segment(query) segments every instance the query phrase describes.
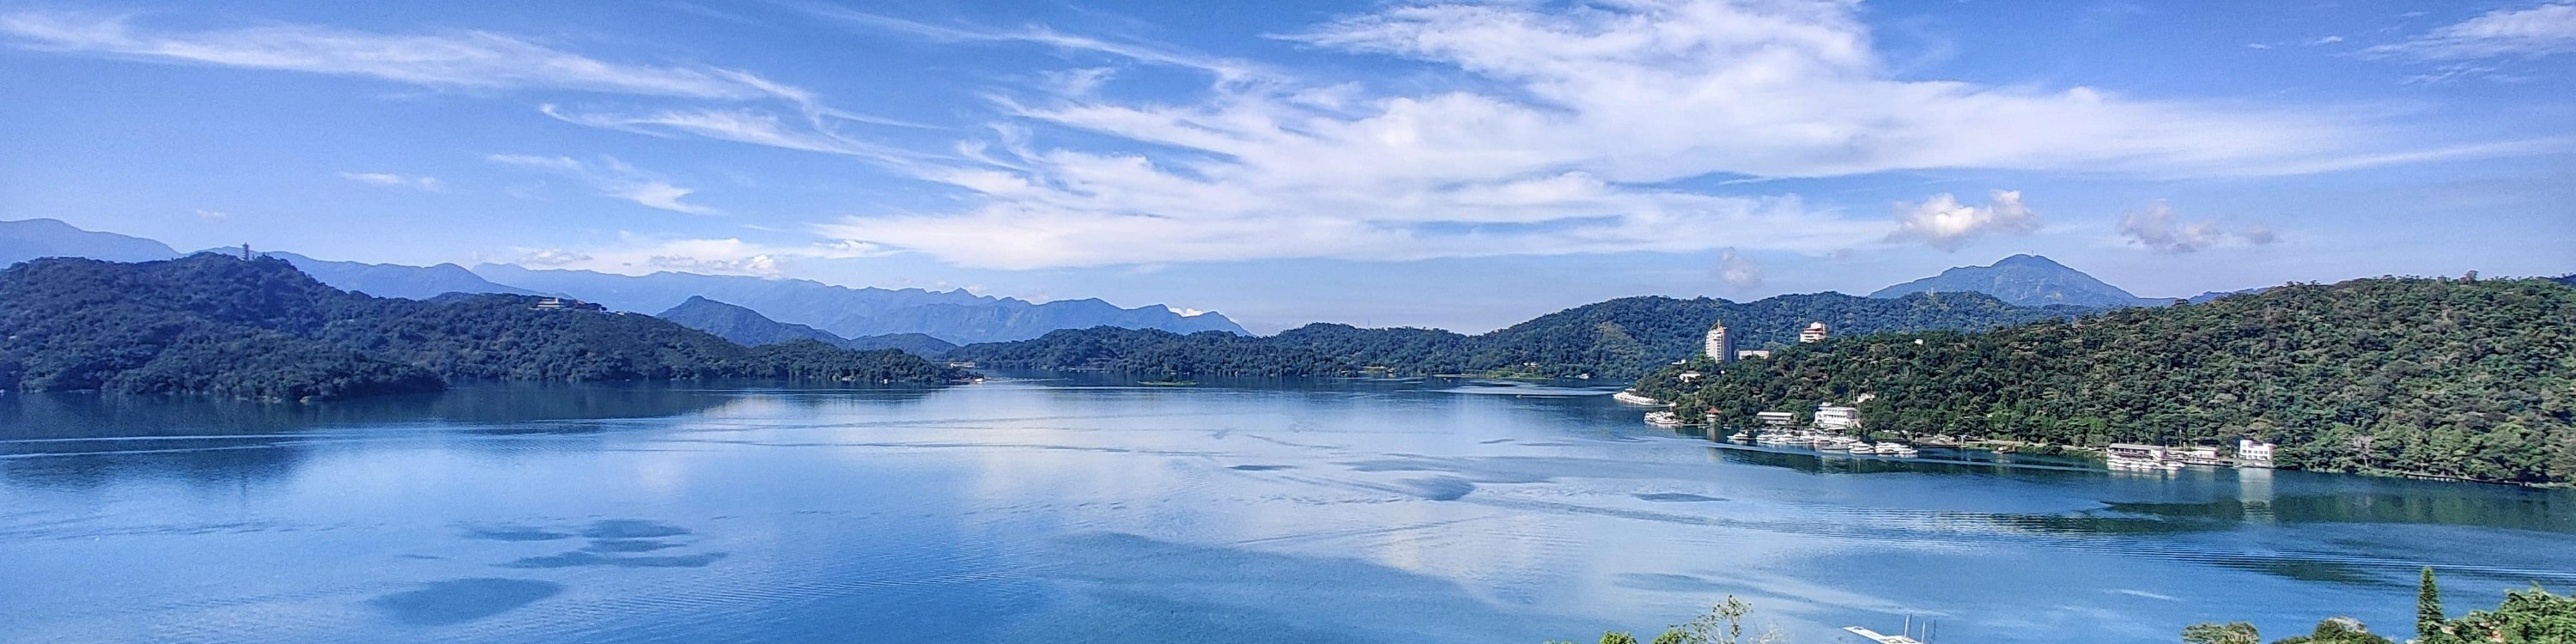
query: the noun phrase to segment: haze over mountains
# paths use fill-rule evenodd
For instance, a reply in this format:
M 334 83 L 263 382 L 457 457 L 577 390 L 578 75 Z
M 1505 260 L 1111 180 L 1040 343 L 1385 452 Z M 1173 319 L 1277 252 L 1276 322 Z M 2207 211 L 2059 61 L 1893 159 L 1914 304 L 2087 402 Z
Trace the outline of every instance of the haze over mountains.
M 959 344 L 1033 338 L 1056 329 L 1102 326 L 1154 329 L 1185 333 L 1202 331 L 1247 332 L 1219 313 L 1184 316 L 1163 305 L 1123 308 L 1095 299 L 1061 300 L 1038 304 L 1018 299 L 976 295 L 961 289 L 948 291 L 843 287 L 807 280 L 708 275 L 668 272 L 631 276 L 574 270 L 535 270 L 502 263 L 475 266 L 475 273 L 500 283 L 569 295 L 621 310 L 656 313 L 679 305 L 694 296 L 752 309 L 773 320 L 814 327 L 846 338 L 903 333 L 921 333 Z
M 814 340 L 845 348 L 863 350 L 896 349 L 926 357 L 936 356 L 955 349 L 958 345 L 921 333 L 903 333 L 845 338 L 810 326 L 777 322 L 751 309 L 695 296 L 654 316 L 710 333 L 744 346 L 758 346 L 803 340 Z
M 427 299 L 448 292 L 561 295 L 599 303 L 612 309 L 644 313 L 662 312 L 698 296 L 750 309 L 771 320 L 814 327 L 841 338 L 896 337 L 871 341 L 889 348 L 924 349 L 943 343 L 958 344 L 1033 338 L 1055 329 L 1109 326 L 1182 332 L 1217 331 L 1245 333 L 1244 329 L 1218 312 L 1184 315 L 1161 304 L 1124 309 L 1093 298 L 1040 303 L 971 294 L 963 289 L 941 292 L 913 289 L 848 288 L 811 281 L 664 272 L 639 277 L 573 270 L 533 270 L 505 264 L 415 266 L 320 260 L 293 253 L 261 250 L 261 254 L 284 259 L 321 282 L 336 288 L 384 297 Z M 83 230 L 55 219 L 0 222 L 0 267 L 48 255 L 132 262 L 175 258 L 181 253 L 157 241 L 118 234 Z

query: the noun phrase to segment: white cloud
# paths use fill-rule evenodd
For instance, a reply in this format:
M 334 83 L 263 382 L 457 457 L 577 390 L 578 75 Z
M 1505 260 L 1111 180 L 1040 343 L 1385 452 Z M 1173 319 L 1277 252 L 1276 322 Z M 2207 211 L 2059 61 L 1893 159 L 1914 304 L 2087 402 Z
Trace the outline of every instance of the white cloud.
M 2404 42 L 2370 48 L 2367 52 L 2432 60 L 2456 60 L 2514 56 L 2535 57 L 2576 51 L 2576 3 L 2558 2 L 2517 10 L 2496 10 L 2462 22 L 2446 26 Z
M 813 16 L 860 29 L 896 32 L 938 42 L 956 43 L 977 42 L 1014 42 L 1036 44 L 1055 48 L 1104 54 L 1148 63 L 1201 70 L 1229 82 L 1277 75 L 1258 64 L 1240 60 L 1200 55 L 1149 45 L 1067 34 L 1040 26 L 1006 29 L 940 26 L 819 4 L 788 5 Z
M 1898 228 L 1887 236 L 1888 241 L 1918 242 L 1948 251 L 1955 251 L 1975 237 L 1993 233 L 2032 233 L 2042 226 L 2039 215 L 2023 204 L 2019 191 L 1995 190 L 1990 192 L 1990 203 L 1983 206 L 1964 205 L 1949 193 L 1935 195 L 1918 204 L 1896 204 Z
M 126 17 L 101 18 L 59 13 L 19 13 L 0 16 L 0 31 L 30 49 L 101 54 L 152 60 L 369 77 L 424 86 L 476 89 L 544 88 L 642 95 L 739 100 L 771 98 L 800 99 L 803 93 L 745 72 L 712 67 L 637 65 L 613 63 L 566 52 L 512 36 L 478 30 L 428 35 L 385 34 L 292 24 L 181 33 L 138 28 Z
M 817 227 L 823 234 L 927 253 L 952 263 L 1008 268 L 1291 257 L 1395 259 L 1516 254 L 1741 249 L 1822 253 L 1888 238 L 1887 224 L 1810 210 L 1794 197 L 1725 196 L 1670 188 L 1665 182 L 1698 176 L 1821 177 L 1933 168 L 1991 168 L 2170 175 L 2275 175 L 2403 160 L 2372 148 L 2373 130 L 2331 109 L 2263 111 L 2237 105 L 2133 99 L 2083 87 L 2056 90 L 1897 79 L 1880 62 L 1853 3 L 1837 1 L 1638 0 L 1555 9 L 1536 4 L 1394 5 L 1283 38 L 1343 53 L 1389 55 L 1429 63 L 1456 82 L 1405 83 L 1396 89 L 1294 79 L 1212 59 L 1041 32 L 982 32 L 871 18 L 853 19 L 943 42 L 1034 43 L 1204 71 L 1214 79 L 1200 97 L 1142 102 L 1103 89 L 1115 76 L 1048 77 L 1032 94 L 996 97 L 1009 118 L 991 137 L 958 146 L 970 163 L 928 159 L 901 167 L 917 177 L 966 190 L 974 200 L 959 209 L 850 217 Z M 1898 236 L 1951 247 L 1970 234 L 2036 224 L 2015 206 L 1965 211 L 1987 220 L 1954 232 L 1928 221 Z
M 2270 228 L 2257 225 L 2231 230 L 2214 221 L 2180 222 L 2166 202 L 2158 201 L 2142 211 L 2129 211 L 2122 214 L 2118 229 L 2128 243 L 2157 253 L 2178 254 L 2195 252 L 2207 248 L 2231 245 L 2254 246 L 2267 245 L 2277 241 L 2277 236 Z
M 407 188 L 435 192 L 443 189 L 443 182 L 435 177 L 422 175 L 406 175 L 394 173 L 362 173 L 344 172 L 339 175 L 346 179 L 360 183 L 379 186 Z
M 138 25 L 129 17 L 107 17 L 55 12 L 0 13 L 0 39 L 25 49 L 179 63 L 363 77 L 440 89 L 478 91 L 543 90 L 721 102 L 728 106 L 594 112 L 546 105 L 545 113 L 574 124 L 659 134 L 682 134 L 811 151 L 858 153 L 872 149 L 836 132 L 840 124 L 917 125 L 849 112 L 828 106 L 811 91 L 741 70 L 708 65 L 620 63 L 569 52 L 527 38 L 486 31 L 392 34 L 293 24 L 193 31 L 161 30 Z
M 572 124 L 658 136 L 685 135 L 794 150 L 859 156 L 897 162 L 920 156 L 840 134 L 823 119 L 790 119 L 769 111 L 750 109 L 693 107 L 629 113 L 576 111 L 552 104 L 540 105 L 541 113 Z M 870 120 L 886 125 L 894 122 Z
M 748 242 L 737 238 L 673 239 L 627 233 L 611 244 L 581 248 L 522 248 L 504 260 L 528 267 L 577 269 L 629 275 L 641 275 L 661 271 L 777 277 L 785 273 L 792 262 L 802 259 L 843 259 L 879 255 L 880 250 L 844 243 L 786 246 Z
M 209 209 L 199 209 L 194 211 L 194 215 L 202 220 L 212 222 L 221 222 L 229 219 L 230 214 L 224 211 Z
M 1715 269 L 1721 279 L 1734 288 L 1743 289 L 1758 286 L 1762 283 L 1763 277 L 1761 267 L 1750 259 L 1739 254 L 1736 249 L 1729 247 L 1721 250 L 1721 254 Z
M 591 186 L 603 195 L 636 203 L 647 207 L 681 213 L 704 215 L 722 214 L 715 209 L 680 201 L 696 191 L 674 185 L 612 157 L 602 157 L 601 163 L 593 164 L 562 156 L 548 157 L 525 155 L 493 155 L 487 158 L 495 163 L 554 174 L 578 180 Z

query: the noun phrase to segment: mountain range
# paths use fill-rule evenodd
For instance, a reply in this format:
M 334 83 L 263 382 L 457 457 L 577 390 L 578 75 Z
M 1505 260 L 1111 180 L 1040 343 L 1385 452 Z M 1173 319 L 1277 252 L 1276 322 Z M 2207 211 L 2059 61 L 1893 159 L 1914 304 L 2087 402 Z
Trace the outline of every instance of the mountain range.
M 439 390 L 450 380 L 591 381 L 751 378 L 863 383 L 946 383 L 973 377 L 896 350 L 854 351 L 805 340 L 748 347 L 666 320 L 581 306 L 565 307 L 535 296 L 451 293 L 428 300 L 376 297 L 325 286 L 283 259 L 202 253 L 176 259 L 128 263 L 75 258 L 46 258 L 14 264 L 0 273 L 0 390 L 186 394 L 279 401 L 323 400 Z
M 695 296 L 685 301 L 654 316 L 716 335 L 744 346 L 758 346 L 803 340 L 813 340 L 845 348 L 862 350 L 897 349 L 925 357 L 939 356 L 959 346 L 921 333 L 905 333 L 846 338 L 809 326 L 774 321 L 751 309 Z
M 111 233 L 84 230 L 58 220 L 48 219 L 29 219 L 14 221 L 0 221 L 0 267 L 42 257 L 82 257 L 111 261 L 131 262 L 170 259 L 179 254 L 170 247 L 154 240 Z
M 663 311 L 682 304 L 690 297 L 701 297 L 754 310 L 775 321 L 805 325 L 848 338 L 917 332 L 957 344 L 1028 339 L 1059 329 L 1101 326 L 1154 329 L 1183 333 L 1214 331 L 1241 334 L 1247 331 L 1219 313 L 1186 316 L 1160 305 L 1123 309 L 1097 299 L 1061 300 L 1040 304 L 1018 299 L 976 295 L 963 290 L 852 288 L 799 279 L 777 279 L 668 272 L 631 276 L 576 270 L 537 270 L 506 264 L 482 264 L 472 269 L 480 276 L 502 284 L 567 295 L 621 310 L 644 312 Z
M 1982 293 L 1918 293 L 1895 298 L 1867 298 L 1836 293 L 1782 295 L 1751 302 L 1649 296 L 1622 298 L 1572 308 L 1481 335 L 1467 335 L 1436 329 L 1366 329 L 1337 324 L 1312 324 L 1263 338 L 1207 333 L 1185 335 L 1148 330 L 1098 328 L 1057 331 L 1033 340 L 967 345 L 944 356 L 989 367 L 1047 369 L 1090 369 L 1136 373 L 1285 376 L 1484 374 L 1529 377 L 1634 378 L 1668 362 L 1696 355 L 1711 324 L 1723 321 L 1744 349 L 1774 349 L 1793 345 L 1809 322 L 1823 322 L 1837 335 L 1926 330 L 1978 330 L 2083 315 L 2096 309 L 2064 305 L 2041 307 L 2014 306 Z
M 2171 299 L 2142 298 L 2042 256 L 2017 254 L 1987 266 L 1953 267 L 1935 276 L 1886 287 L 1872 293 L 1870 297 L 1889 298 L 1924 292 L 1977 292 L 1994 296 L 2008 303 L 2021 306 L 2069 305 L 2096 308 L 2162 305 L 2172 303 Z
M 1217 331 L 1241 334 L 1247 331 L 1220 313 L 1185 315 L 1163 305 L 1121 308 L 1095 298 L 1041 303 L 972 294 L 964 290 L 849 288 L 814 281 L 664 272 L 638 277 L 576 270 L 534 270 L 506 264 L 412 266 L 323 260 L 289 252 L 262 251 L 258 254 L 283 259 L 327 286 L 376 296 L 426 300 L 447 293 L 556 295 L 598 303 L 614 310 L 648 313 L 673 309 L 698 296 L 750 309 L 769 320 L 811 326 L 862 348 L 900 348 L 918 353 L 948 345 L 1033 338 L 1056 329 L 1108 326 L 1188 332 Z M 0 267 L 41 257 L 76 257 L 127 262 L 172 259 L 182 254 L 151 239 L 81 229 L 54 219 L 0 221 Z M 232 255 L 233 248 L 207 250 Z

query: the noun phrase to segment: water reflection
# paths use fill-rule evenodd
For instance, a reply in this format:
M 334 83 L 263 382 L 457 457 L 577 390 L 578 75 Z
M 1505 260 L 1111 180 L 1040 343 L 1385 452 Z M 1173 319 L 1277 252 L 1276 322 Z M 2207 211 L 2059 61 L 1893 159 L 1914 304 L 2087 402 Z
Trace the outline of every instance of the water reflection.
M 2571 578 L 2570 493 L 2286 472 L 2199 470 L 2124 477 L 2064 459 L 1935 450 L 1916 461 L 1723 446 L 1642 426 L 1639 411 L 1575 387 L 1443 380 L 1207 380 L 1190 387 L 1149 387 L 1109 374 L 1073 374 L 934 390 L 822 390 L 746 385 L 461 389 L 446 396 L 305 407 L 68 398 L 0 402 L 0 528 L 0 570 L 45 583 L 0 586 L 0 642 L 113 641 L 1061 641 L 1069 632 L 1100 639 L 1341 642 L 1534 641 L 1669 624 L 1727 593 L 1751 597 L 1802 641 L 1829 641 L 1837 626 L 1912 615 L 1941 617 L 1946 640 L 2034 644 L 2077 629 L 2114 641 L 2168 641 L 2180 624 L 2223 614 L 2286 630 L 2345 612 L 2377 624 L 2406 624 L 2415 566 L 2440 566 L 2463 597 Z

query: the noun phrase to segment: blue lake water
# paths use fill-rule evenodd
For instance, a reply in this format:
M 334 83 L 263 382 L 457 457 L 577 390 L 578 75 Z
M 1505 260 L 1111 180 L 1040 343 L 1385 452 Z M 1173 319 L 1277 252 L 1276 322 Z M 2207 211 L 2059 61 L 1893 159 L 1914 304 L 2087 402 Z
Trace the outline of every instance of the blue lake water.
M 1936 643 L 2167 642 L 2189 621 L 2250 619 L 2278 638 L 2344 613 L 2401 638 L 2410 630 L 2417 567 L 2437 566 L 2453 610 L 2492 605 L 2508 587 L 2576 588 L 2576 493 L 2292 472 L 2204 470 L 2151 474 L 1848 457 L 1726 447 L 1648 427 L 1602 391 L 1452 380 L 1232 382 L 1159 389 L 1094 375 L 923 390 L 829 390 L 710 386 L 479 387 L 433 396 L 305 406 L 0 394 L 0 642 L 1535 642 L 1660 629 L 1734 593 L 1797 642 L 1841 642 L 1839 627 L 1937 623 Z

